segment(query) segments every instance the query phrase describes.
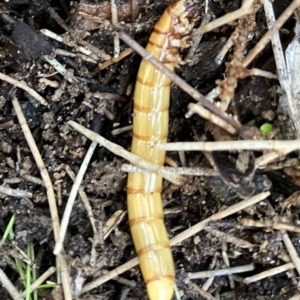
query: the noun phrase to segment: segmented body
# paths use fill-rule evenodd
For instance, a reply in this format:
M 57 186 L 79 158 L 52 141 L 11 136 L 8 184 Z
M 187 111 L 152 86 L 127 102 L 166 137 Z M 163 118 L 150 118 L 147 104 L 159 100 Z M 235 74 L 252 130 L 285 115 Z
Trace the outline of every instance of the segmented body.
M 129 173 L 127 186 L 128 212 L 132 236 L 136 251 L 140 261 L 140 267 L 147 286 L 148 294 L 151 300 L 170 300 L 173 294 L 175 273 L 173 260 L 168 237 L 163 218 L 163 210 L 161 198 L 162 178 L 156 174 L 136 173 Z M 166 142 L 168 134 L 170 87 L 171 83 L 170 79 L 160 72 L 146 60 L 142 60 L 138 74 L 135 88 L 133 122 L 133 137 L 131 151 L 146 160 L 161 165 L 165 162 L 165 152 L 149 147 L 149 143 L 156 142 Z M 146 48 L 149 53 L 162 62 L 171 70 L 181 62 L 179 55 L 179 48 L 187 46 L 187 40 L 184 36 L 188 34 L 192 27 L 187 18 L 187 2 L 182 0 L 169 6 L 156 25 Z

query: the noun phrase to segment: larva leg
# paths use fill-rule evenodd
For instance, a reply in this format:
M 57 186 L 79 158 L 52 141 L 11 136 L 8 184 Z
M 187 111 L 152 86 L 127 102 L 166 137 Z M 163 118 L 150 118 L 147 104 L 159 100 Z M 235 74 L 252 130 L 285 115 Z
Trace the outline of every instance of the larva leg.
M 182 39 L 170 38 L 169 41 L 170 46 L 180 48 L 185 48 L 190 47 L 190 43 L 189 38 L 188 36 L 184 37 Z

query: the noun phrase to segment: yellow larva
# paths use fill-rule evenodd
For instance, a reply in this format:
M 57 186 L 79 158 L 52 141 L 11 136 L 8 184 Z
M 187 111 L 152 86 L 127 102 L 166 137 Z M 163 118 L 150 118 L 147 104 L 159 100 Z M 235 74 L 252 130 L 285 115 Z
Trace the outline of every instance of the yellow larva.
M 170 300 L 173 294 L 175 275 L 174 265 L 168 237 L 163 218 L 163 210 L 161 198 L 162 178 L 156 174 L 129 173 L 127 188 L 128 213 L 132 236 L 136 251 L 139 258 L 141 271 L 147 287 L 148 295 L 151 300 Z M 168 134 L 170 87 L 171 83 L 170 79 L 156 69 L 149 62 L 142 60 L 138 74 L 135 88 L 133 122 L 133 136 L 131 152 L 138 155 L 148 161 L 161 165 L 165 162 L 165 152 L 147 146 L 149 142 L 166 142 Z M 187 18 L 189 5 L 186 0 L 181 0 L 169 6 L 155 26 L 154 30 L 150 37 L 146 50 L 172 70 L 181 62 L 179 55 L 179 49 L 187 44 L 185 37 L 190 31 L 192 26 Z

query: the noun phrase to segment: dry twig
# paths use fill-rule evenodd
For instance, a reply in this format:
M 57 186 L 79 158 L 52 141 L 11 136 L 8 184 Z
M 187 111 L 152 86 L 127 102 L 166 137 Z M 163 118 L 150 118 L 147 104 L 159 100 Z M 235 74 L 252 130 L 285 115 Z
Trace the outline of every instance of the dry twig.
M 31 293 L 35 290 L 48 278 L 53 274 L 54 274 L 56 270 L 55 267 L 50 267 L 47 271 L 42 274 L 37 280 L 30 285 L 30 293 Z M 27 290 L 24 290 L 22 294 L 23 297 L 25 297 L 27 292 Z
M 13 300 L 22 300 L 24 299 L 23 296 L 20 295 L 18 291 L 15 287 L 11 282 L 2 269 L 0 267 L 0 281 L 3 286 L 7 291 L 9 293 Z
M 221 276 L 247 272 L 252 271 L 256 268 L 255 267 L 253 264 L 249 264 L 249 265 L 240 266 L 236 267 L 227 268 L 216 270 L 212 270 L 204 271 L 200 272 L 188 273 L 188 278 L 191 279 L 195 279 L 211 277 Z
M 78 190 L 80 187 L 83 178 L 90 161 L 91 158 L 97 146 L 97 142 L 93 142 L 90 146 L 88 150 L 82 163 L 71 190 L 64 213 L 61 223 L 59 234 L 57 240 L 56 238 L 56 243 L 53 254 L 57 255 L 61 252 L 66 232 L 73 206 L 74 205 Z
M 300 0 L 293 0 L 293 1 L 285 10 L 273 25 L 268 31 L 248 54 L 244 60 L 242 65 L 246 68 L 252 61 L 265 47 L 270 41 L 275 33 L 278 32 L 283 25 L 293 13 L 299 6 L 300 4 Z
M 237 129 L 241 127 L 240 123 L 231 118 L 223 112 L 212 103 L 208 101 L 205 97 L 192 87 L 188 84 L 181 78 L 171 71 L 158 60 L 151 55 L 128 35 L 124 32 L 119 32 L 119 38 L 121 39 L 145 59 L 155 66 L 157 69 L 168 77 L 177 85 L 194 99 L 202 104 L 203 106 L 223 120 Z
M 49 174 L 45 166 L 41 156 L 32 135 L 28 126 L 20 105 L 17 98 L 13 95 L 12 103 L 22 129 L 24 135 L 34 158 L 38 167 L 46 189 L 47 195 L 51 216 L 54 235 L 55 240 L 57 240 L 59 233 L 59 218 L 55 198 L 53 187 Z M 61 275 L 63 288 L 64 292 L 64 296 L 66 300 L 72 300 L 72 295 L 69 280 L 69 276 L 67 268 L 67 264 L 64 255 L 58 255 L 59 266 L 58 270 L 60 271 Z
M 67 123 L 77 131 L 84 135 L 93 141 L 98 143 L 116 155 L 124 158 L 131 162 L 131 163 L 149 171 L 160 175 L 164 178 L 178 185 L 180 185 L 184 182 L 184 178 L 181 176 L 173 173 L 166 169 L 161 166 L 154 164 L 144 160 L 138 156 L 127 151 L 124 148 L 109 141 L 92 131 L 87 129 L 73 121 L 70 121 Z
M 278 274 L 286 271 L 295 267 L 293 263 L 291 262 L 284 265 L 277 267 L 274 268 L 260 273 L 250 277 L 248 277 L 244 279 L 244 283 L 249 284 L 263 279 L 268 277 L 277 275 Z
M 32 198 L 32 193 L 23 190 L 8 188 L 10 187 L 0 186 L 0 194 L 4 194 L 5 195 L 14 197 L 19 198 L 26 198 L 24 197 Z
M 191 36 L 194 37 L 198 35 L 203 34 L 224 25 L 232 22 L 249 14 L 253 14 L 253 7 L 255 0 L 244 0 L 242 5 L 241 8 L 235 11 L 229 13 L 224 16 L 205 25 L 194 31 Z
M 223 211 L 219 212 L 200 222 L 189 228 L 176 236 L 170 240 L 172 246 L 192 236 L 205 228 L 210 221 L 216 221 L 224 218 L 263 200 L 271 194 L 268 192 L 263 192 L 252 197 L 248 199 L 242 201 L 230 207 Z M 95 288 L 111 279 L 136 266 L 139 262 L 137 257 L 120 266 L 101 277 L 91 282 L 83 287 L 81 293 L 87 292 Z
M 233 149 L 237 151 L 240 150 L 251 150 L 255 151 L 270 150 L 281 150 L 287 153 L 300 149 L 300 140 L 240 140 L 238 141 L 232 141 L 210 142 L 185 142 L 163 143 L 158 143 L 156 146 L 158 149 L 166 151 L 229 151 Z
M 6 81 L 7 82 L 15 86 L 16 87 L 23 89 L 25 91 L 38 101 L 43 105 L 47 105 L 47 103 L 45 99 L 41 96 L 34 90 L 28 86 L 25 82 L 16 80 L 2 73 L 0 73 L 0 80 Z

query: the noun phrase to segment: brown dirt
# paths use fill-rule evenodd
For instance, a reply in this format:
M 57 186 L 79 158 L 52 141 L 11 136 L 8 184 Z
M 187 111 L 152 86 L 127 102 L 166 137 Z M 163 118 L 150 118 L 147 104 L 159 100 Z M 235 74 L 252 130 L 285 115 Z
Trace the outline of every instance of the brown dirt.
M 41 35 L 39 31 L 46 28 L 58 34 L 65 32 L 50 15 L 49 8 L 54 9 L 78 35 L 109 54 L 113 55 L 113 33 L 116 29 L 104 22 L 110 18 L 110 3 L 106 1 L 86 4 L 75 2 L 72 8 L 68 1 L 43 1 L 12 0 L 0 5 L 0 72 L 20 81 L 24 81 L 47 100 L 49 106 L 43 106 L 27 93 L 18 89 L 16 94 L 55 188 L 61 191 L 62 203 L 58 206 L 61 217 L 73 183 L 65 169 L 67 165 L 77 174 L 90 142 L 67 126 L 66 121 L 73 120 L 99 133 L 107 139 L 130 150 L 131 134 L 127 132 L 114 136 L 110 131 L 130 124 L 132 109 L 132 91 L 141 58 L 134 53 L 101 72 L 94 63 L 84 61 L 81 57 L 57 55 L 56 59 L 68 69 L 73 71 L 79 83 L 70 83 L 42 59 L 42 55 L 51 55 L 55 49 L 64 49 L 76 53 L 76 49 Z M 243 228 L 240 224 L 241 217 L 273 223 L 275 215 L 266 202 L 209 225 L 213 228 L 256 245 L 252 248 L 243 248 L 229 242 L 225 247 L 223 240 L 204 230 L 171 249 L 176 263 L 176 284 L 182 295 L 182 299 L 204 299 L 185 280 L 188 273 L 208 270 L 214 260 L 216 269 L 225 268 L 221 250 L 226 249 L 232 267 L 254 263 L 255 271 L 233 275 L 235 287 L 231 287 L 227 276 L 216 277 L 208 291 L 214 295 L 219 294 L 221 299 L 245 299 L 249 300 L 288 299 L 297 293 L 298 279 L 297 272 L 281 273 L 248 285 L 242 279 L 285 263 L 283 259 L 287 254 L 280 232 L 269 228 Z M 33 193 L 31 198 L 18 198 L 2 195 L 0 199 L 1 232 L 3 233 L 12 215 L 15 214 L 14 239 L 5 243 L 1 250 L 2 268 L 15 286 L 23 290 L 22 284 L 8 262 L 8 258 L 14 258 L 15 245 L 25 251 L 28 243 L 32 242 L 38 257 L 37 262 L 39 275 L 55 264 L 53 232 L 45 188 L 40 184 L 40 174 L 12 107 L 10 94 L 11 86 L 1 80 L 0 89 L 0 181 L 3 185 Z M 250 163 L 249 171 L 237 173 L 237 161 L 240 157 L 235 153 L 220 153 L 212 157 L 222 177 L 189 177 L 184 187 L 177 187 L 165 182 L 163 198 L 169 212 L 165 217 L 165 222 L 170 238 L 192 225 L 239 201 L 241 193 L 251 184 L 251 194 L 268 188 L 271 192 L 269 200 L 277 215 L 296 225 L 300 214 L 295 201 L 284 206 L 284 200 L 298 190 L 299 182 L 298 173 L 287 170 L 254 172 Z M 87 283 L 134 257 L 135 253 L 126 215 L 108 237 L 96 246 L 96 266 L 92 267 L 89 261 L 92 248 L 93 231 L 81 199 L 77 197 L 70 219 L 65 246 L 67 260 L 72 266 L 70 274 L 73 282 L 80 273 Z M 82 184 L 92 207 L 99 232 L 116 211 L 126 211 L 126 175 L 120 169 L 125 160 L 117 157 L 104 148 L 99 147 L 93 156 Z M 279 138 L 291 138 L 292 134 L 287 125 L 287 118 L 280 109 L 277 95 L 274 91 L 279 82 L 261 77 L 239 80 L 234 101 L 231 108 L 238 116 L 242 124 L 257 128 L 265 122 L 271 122 Z M 176 72 L 204 95 L 215 87 L 215 80 L 224 78 L 225 64 L 216 67 L 214 59 L 233 30 L 233 26 L 226 25 L 205 35 L 195 55 L 198 61 L 194 66 L 185 65 Z M 170 141 L 214 140 L 204 120 L 196 115 L 188 119 L 184 118 L 189 103 L 194 101 L 177 87 L 173 86 L 170 113 Z M 122 0 L 117 2 L 119 19 L 126 23 L 119 25 L 144 47 L 156 21 L 169 1 L 158 1 L 150 7 L 145 7 L 145 0 L 138 1 L 141 17 L 138 24 L 131 23 L 131 4 Z M 77 299 L 147 299 L 145 287 L 138 266 L 119 276 L 135 283 L 134 289 L 120 280 L 111 280 Z M 268 45 L 265 50 L 255 61 L 254 67 L 276 73 L 272 49 Z M 223 6 L 216 2 L 211 2 L 210 9 L 216 18 L 239 7 L 239 1 L 223 1 Z M 262 8 L 257 14 L 257 24 L 254 37 L 248 44 L 247 49 L 253 47 L 267 30 Z M 188 166 L 209 167 L 208 159 L 199 152 L 188 152 L 186 156 Z M 293 37 L 294 20 L 290 20 L 284 27 L 290 31 L 281 36 L 286 46 Z M 59 299 L 60 293 L 56 290 L 44 290 L 39 293 L 39 299 Z M 85 13 L 102 19 L 101 23 L 93 22 L 78 15 L 83 6 Z M 296 249 L 300 251 L 299 234 L 292 231 L 289 235 Z M 232 177 L 239 178 L 239 188 L 233 189 L 223 181 L 232 182 Z M 56 83 L 57 87 L 49 86 L 39 80 L 44 77 Z M 6 289 L 0 287 L 2 299 L 9 299 Z M 178 153 L 169 153 L 170 158 L 179 163 Z M 192 281 L 201 287 L 205 283 L 205 278 Z M 288 4 L 282 8 L 275 3 L 278 16 Z M 298 156 L 295 152 L 285 159 Z M 203 15 L 203 7 L 199 6 L 199 13 Z M 127 47 L 121 42 L 121 51 Z M 56 282 L 55 273 L 51 279 Z

